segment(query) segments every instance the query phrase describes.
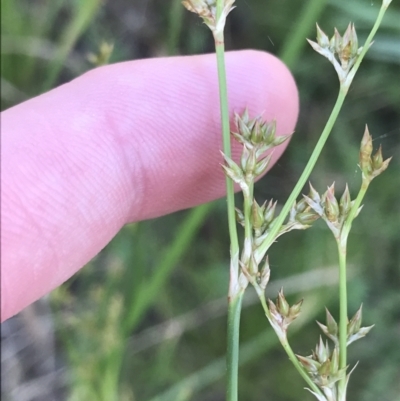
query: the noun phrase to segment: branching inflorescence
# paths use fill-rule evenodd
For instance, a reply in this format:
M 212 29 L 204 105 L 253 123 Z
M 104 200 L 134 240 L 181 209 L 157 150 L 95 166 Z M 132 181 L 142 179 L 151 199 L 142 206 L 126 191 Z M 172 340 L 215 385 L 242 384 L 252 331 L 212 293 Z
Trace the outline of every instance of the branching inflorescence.
M 352 201 L 347 184 L 339 201 L 335 196 L 334 183 L 321 195 L 310 185 L 309 193 L 296 201 L 314 166 L 331 131 L 347 92 L 366 52 L 370 46 L 390 1 L 384 0 L 376 22 L 363 47 L 358 47 L 358 40 L 354 24 L 350 24 L 342 37 L 336 29 L 330 40 L 317 24 L 317 42 L 309 41 L 312 47 L 332 63 L 339 77 L 340 87 L 339 95 L 331 115 L 303 173 L 280 213 L 276 215 L 277 201 L 269 200 L 260 205 L 254 198 L 253 192 L 255 180 L 266 171 L 270 162 L 273 149 L 292 135 L 276 136 L 276 121 L 266 122 L 259 117 L 250 118 L 247 110 L 241 115 L 235 114 L 235 131 L 231 133 L 232 137 L 242 145 L 242 153 L 239 163 L 232 160 L 230 150 L 229 123 L 223 52 L 223 31 L 227 15 L 233 8 L 234 0 L 187 0 L 182 2 L 187 9 L 198 14 L 213 33 L 215 39 L 220 85 L 221 112 L 224 142 L 223 169 L 227 178 L 228 213 L 231 243 L 231 259 L 228 316 L 227 387 L 227 401 L 236 401 L 240 310 L 242 296 L 249 283 L 254 286 L 266 316 L 294 366 L 307 383 L 310 391 L 320 401 L 346 401 L 346 391 L 351 371 L 348 373 L 347 346 L 365 336 L 374 326 L 362 327 L 362 307 L 348 320 L 347 308 L 346 267 L 347 241 L 353 221 L 362 209 L 361 203 L 372 180 L 388 168 L 390 159 L 383 160 L 381 146 L 373 156 L 372 139 L 367 127 L 361 142 L 359 164 L 362 174 L 361 186 L 356 198 Z M 267 250 L 278 237 L 295 229 L 306 230 L 319 218 L 323 219 L 332 232 L 337 244 L 339 265 L 340 318 L 338 323 L 326 309 L 326 324 L 318 323 L 327 341 L 320 339 L 310 356 L 295 355 L 290 347 L 287 336 L 288 328 L 301 312 L 302 300 L 290 306 L 281 288 L 275 302 L 265 298 L 265 290 L 271 274 Z M 234 207 L 232 182 L 238 184 L 243 194 L 243 209 Z M 244 228 L 244 242 L 239 253 L 234 217 Z

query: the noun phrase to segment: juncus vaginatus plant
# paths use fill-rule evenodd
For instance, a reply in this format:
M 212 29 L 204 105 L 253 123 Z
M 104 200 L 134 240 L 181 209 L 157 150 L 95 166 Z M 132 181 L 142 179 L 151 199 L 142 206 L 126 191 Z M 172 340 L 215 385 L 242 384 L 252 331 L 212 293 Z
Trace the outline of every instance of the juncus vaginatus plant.
M 362 327 L 362 306 L 348 321 L 346 278 L 346 260 L 347 242 L 353 221 L 362 209 L 361 203 L 372 180 L 388 167 L 390 159 L 383 160 L 381 147 L 373 154 L 372 139 L 367 127 L 361 142 L 359 164 L 362 174 L 362 181 L 357 197 L 353 201 L 347 186 L 340 198 L 336 199 L 334 183 L 321 195 L 310 185 L 310 191 L 296 202 L 313 169 L 336 120 L 350 86 L 391 1 L 384 0 L 374 25 L 363 46 L 359 46 L 354 24 L 350 24 L 342 36 L 336 28 L 330 39 L 317 24 L 317 42 L 309 41 L 312 47 L 332 63 L 338 75 L 340 85 L 336 103 L 305 168 L 291 194 L 278 215 L 275 201 L 269 200 L 260 205 L 253 197 L 255 179 L 266 171 L 271 157 L 271 150 L 288 139 L 290 135 L 276 136 L 276 121 L 266 122 L 260 116 L 250 117 L 246 109 L 242 114 L 235 113 L 235 131 L 230 133 L 229 114 L 224 59 L 224 28 L 227 16 L 234 8 L 235 0 L 186 0 L 182 3 L 187 9 L 199 15 L 210 29 L 215 39 L 220 93 L 220 100 L 223 143 L 223 167 L 226 177 L 228 217 L 230 240 L 230 278 L 228 299 L 227 352 L 227 380 L 226 389 L 227 401 L 238 401 L 238 373 L 240 312 L 244 292 L 250 282 L 256 291 L 266 316 L 292 363 L 307 384 L 307 389 L 320 401 L 346 401 L 346 391 L 351 372 L 347 360 L 347 346 L 367 334 L 373 326 Z M 327 339 L 326 343 L 321 338 L 309 357 L 295 355 L 288 341 L 287 333 L 290 325 L 301 313 L 302 300 L 289 306 L 282 288 L 275 302 L 265 298 L 265 290 L 271 274 L 267 252 L 278 237 L 294 229 L 306 230 L 319 218 L 324 220 L 333 234 L 337 244 L 339 264 L 340 315 L 338 324 L 330 312 L 326 310 L 326 324 L 318 323 Z M 243 146 L 239 163 L 231 159 L 231 136 Z M 238 184 L 243 195 L 243 208 L 235 208 L 233 183 Z M 243 245 L 239 246 L 236 221 L 245 228 Z

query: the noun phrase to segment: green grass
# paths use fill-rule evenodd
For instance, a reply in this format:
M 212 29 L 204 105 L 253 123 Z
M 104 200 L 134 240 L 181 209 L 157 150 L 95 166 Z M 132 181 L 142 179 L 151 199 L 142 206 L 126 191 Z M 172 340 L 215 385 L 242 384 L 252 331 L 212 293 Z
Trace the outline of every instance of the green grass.
M 225 350 L 225 315 L 206 308 L 189 324 L 191 313 L 214 300 L 225 298 L 227 290 L 229 249 L 224 200 L 192 211 L 181 212 L 155 220 L 128 226 L 85 268 L 52 296 L 59 343 L 58 351 L 68 372 L 68 400 L 222 400 L 224 396 L 222 361 Z M 394 400 L 399 393 L 398 381 L 400 361 L 398 334 L 400 269 L 399 230 L 400 144 L 400 93 L 398 83 L 399 52 L 398 47 L 400 5 L 394 1 L 375 42 L 353 85 L 343 111 L 311 179 L 320 192 L 335 180 L 339 192 L 346 182 L 357 189 L 360 176 L 357 166 L 359 142 L 366 122 L 377 145 L 382 142 L 385 156 L 394 156 L 391 167 L 372 184 L 366 197 L 364 210 L 355 222 L 349 245 L 348 261 L 356 278 L 349 283 L 349 312 L 351 316 L 363 301 L 365 324 L 377 324 L 372 333 L 349 349 L 350 364 L 361 361 L 353 376 L 348 398 L 353 401 Z M 113 62 L 143 57 L 155 57 L 161 53 L 190 54 L 212 51 L 213 44 L 209 32 L 195 17 L 181 10 L 175 1 L 156 1 L 145 7 L 139 2 L 126 1 L 102 3 L 95 0 L 85 2 L 45 1 L 32 3 L 2 0 L 2 83 L 2 110 L 92 68 L 85 55 L 95 51 L 103 40 L 114 42 Z M 328 63 L 307 46 L 303 36 L 313 38 L 315 20 L 329 33 L 335 24 L 342 31 L 350 20 L 356 22 L 361 42 L 366 35 L 379 8 L 380 1 L 283 1 L 238 0 L 227 26 L 227 47 L 264 49 L 282 56 L 293 72 L 300 90 L 301 112 L 296 132 L 286 153 L 272 171 L 255 186 L 257 200 L 275 198 L 282 204 L 302 171 L 334 102 L 337 90 L 335 73 Z M 313 400 L 303 389 L 303 382 L 293 372 L 289 361 L 270 338 L 271 334 L 258 304 L 245 307 L 241 327 L 244 351 L 251 349 L 240 370 L 239 398 L 245 400 Z M 272 248 L 270 256 L 273 281 L 337 264 L 335 245 L 324 225 L 319 223 L 310 230 L 285 236 Z M 335 290 L 312 290 L 296 295 L 290 302 L 304 296 L 307 313 L 303 325 L 291 336 L 294 352 L 305 353 L 312 349 L 319 332 L 312 320 L 323 319 L 324 310 L 314 310 L 314 304 L 326 304 L 337 317 Z M 134 344 L 142 333 L 161 323 L 179 321 L 152 345 L 151 337 L 140 352 Z M 41 46 L 26 46 L 33 41 Z

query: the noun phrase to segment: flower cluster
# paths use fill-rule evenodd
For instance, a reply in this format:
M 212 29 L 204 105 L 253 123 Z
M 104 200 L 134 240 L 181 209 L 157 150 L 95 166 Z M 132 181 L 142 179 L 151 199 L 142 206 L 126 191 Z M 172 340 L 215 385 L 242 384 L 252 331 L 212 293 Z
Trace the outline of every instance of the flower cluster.
M 372 155 L 373 148 L 372 143 L 372 137 L 369 132 L 368 127 L 366 126 L 362 140 L 360 150 L 359 161 L 359 165 L 361 169 L 363 175 L 363 179 L 369 181 L 369 182 L 384 171 L 386 170 L 392 158 L 390 158 L 383 160 L 381 145 L 376 153 Z
M 240 186 L 245 195 L 248 193 L 249 185 L 254 182 L 255 178 L 263 174 L 267 169 L 271 159 L 271 153 L 266 155 L 266 151 L 281 144 L 287 140 L 291 135 L 276 136 L 276 121 L 266 122 L 259 117 L 250 120 L 247 109 L 241 116 L 235 113 L 235 124 L 238 131 L 230 133 L 236 140 L 243 145 L 242 153 L 239 166 L 233 160 L 225 155 L 223 155 L 226 163 L 223 167 L 227 175 Z
M 362 47 L 358 48 L 358 38 L 353 24 L 349 24 L 343 36 L 340 35 L 335 27 L 334 34 L 330 40 L 317 24 L 317 42 L 308 40 L 313 49 L 328 59 L 333 65 L 338 75 L 340 82 L 344 83 L 351 69 L 355 63 L 362 50 Z
M 286 141 L 291 135 L 276 136 L 276 121 L 266 122 L 259 117 L 250 119 L 247 110 L 241 115 L 235 114 L 236 131 L 231 134 L 243 147 L 240 163 L 235 163 L 231 158 L 224 156 L 225 162 L 223 166 L 226 175 L 241 187 L 244 198 L 243 211 L 236 208 L 236 219 L 245 229 L 245 236 L 243 249 L 239 262 L 243 277 L 253 285 L 260 298 L 265 301 L 266 315 L 281 340 L 285 341 L 288 327 L 292 321 L 296 319 L 300 312 L 302 301 L 290 307 L 281 289 L 275 303 L 270 300 L 266 303 L 264 292 L 270 277 L 270 271 L 269 260 L 261 246 L 269 235 L 276 220 L 275 214 L 277 207 L 277 202 L 272 200 L 260 204 L 253 198 L 253 185 L 256 178 L 267 170 L 272 155 L 265 153 Z M 303 198 L 292 206 L 288 220 L 275 235 L 274 240 L 281 235 L 294 229 L 307 229 L 319 216 Z
M 343 379 L 346 375 L 346 368 L 339 369 L 339 349 L 336 347 L 331 351 L 327 342 L 325 344 L 321 337 L 320 340 L 312 354 L 306 357 L 297 355 L 300 362 L 317 386 L 322 389 L 324 396 L 319 395 L 311 391 L 316 396 L 319 401 L 339 401 L 338 394 L 338 390 L 336 384 L 339 380 Z
M 333 183 L 322 196 L 310 185 L 310 192 L 308 196 L 303 195 L 305 201 L 315 213 L 319 215 L 326 222 L 336 239 L 338 239 L 346 222 L 350 222 L 356 218 L 361 210 L 363 206 L 357 207 L 357 210 L 352 210 L 355 206 L 356 200 L 351 200 L 349 190 L 347 185 L 339 201 L 335 198 L 335 189 Z M 366 188 L 374 178 L 386 170 L 392 158 L 383 160 L 381 146 L 373 156 L 372 138 L 366 126 L 363 138 L 361 142 L 359 157 L 359 165 L 362 172 L 362 186 L 360 194 L 365 186 Z
M 275 331 L 280 339 L 286 338 L 287 334 L 287 330 L 290 324 L 299 316 L 303 300 L 301 300 L 294 305 L 290 306 L 285 297 L 282 289 L 278 292 L 278 296 L 275 303 L 269 299 L 268 300 L 269 309 L 270 313 L 269 320 Z
M 362 321 L 362 305 L 355 314 L 347 324 L 347 346 L 359 339 L 366 336 L 368 332 L 375 326 L 361 327 Z M 327 337 L 333 341 L 336 347 L 339 347 L 338 328 L 338 324 L 328 310 L 326 310 L 326 326 L 319 322 L 317 322 L 322 331 Z
M 346 377 L 347 366 L 340 369 L 339 364 L 339 359 L 340 349 L 338 336 L 339 332 L 338 324 L 326 308 L 326 325 L 317 322 L 323 332 L 334 343 L 334 347 L 331 353 L 328 343 L 324 343 L 321 338 L 312 354 L 306 357 L 297 355 L 298 359 L 315 384 L 322 390 L 325 396 L 323 397 L 317 394 L 313 393 L 320 401 L 342 401 L 341 396 L 342 398 L 346 392 L 339 392 L 337 386 L 337 382 Z M 373 326 L 365 327 L 361 327 L 362 319 L 362 305 L 347 325 L 347 346 L 353 342 L 365 336 L 371 330 Z M 347 375 L 346 384 L 349 376 Z
M 249 231 L 245 240 L 240 265 L 245 276 L 255 287 L 258 292 L 263 291 L 267 285 L 270 273 L 269 269 L 268 258 L 265 259 L 264 266 L 259 270 L 258 266 L 266 254 L 259 248 L 269 234 L 276 220 L 275 216 L 277 205 L 273 200 L 267 201 L 260 205 L 254 198 L 252 189 L 255 179 L 266 171 L 270 162 L 272 153 L 267 154 L 266 152 L 286 141 L 291 135 L 276 136 L 276 121 L 266 122 L 259 117 L 251 119 L 247 110 L 241 115 L 235 114 L 236 131 L 231 133 L 235 140 L 243 145 L 242 153 L 239 164 L 224 155 L 225 162 L 222 166 L 227 176 L 240 186 L 247 206 L 247 212 L 245 205 L 243 211 L 236 208 L 236 217 L 238 222 Z M 294 229 L 307 229 L 319 216 L 306 201 L 303 199 L 293 205 L 287 222 L 280 229 L 275 238 Z
M 286 141 L 291 135 L 276 136 L 276 121 L 266 122 L 259 117 L 250 119 L 247 109 L 242 115 L 235 114 L 236 132 L 231 133 L 235 140 L 243 145 L 242 153 L 239 164 L 223 154 L 226 164 L 222 165 L 226 175 L 241 187 L 244 197 L 248 202 L 250 209 L 248 219 L 253 231 L 252 248 L 247 254 L 246 263 L 248 262 L 252 252 L 257 253 L 257 249 L 268 235 L 270 230 L 274 223 L 277 203 L 271 200 L 260 205 L 253 197 L 251 188 L 256 178 L 267 170 L 270 162 L 272 153 L 267 154 L 266 152 Z M 298 204 L 293 205 L 288 222 L 280 230 L 277 237 L 294 229 L 305 229 L 320 216 L 302 199 Z M 239 223 L 244 226 L 246 225 L 246 217 L 244 212 L 236 207 L 236 216 Z M 258 264 L 263 256 L 258 255 L 255 259 Z M 254 269 L 248 268 L 249 272 L 254 273 Z
M 236 0 L 224 0 L 223 7 L 221 14 L 217 19 L 217 0 L 184 0 L 182 3 L 188 10 L 197 14 L 201 17 L 206 25 L 210 28 L 214 35 L 216 39 L 220 39 L 224 28 L 227 16 L 234 8 L 233 4 Z
M 303 195 L 306 202 L 312 209 L 316 213 L 325 221 L 330 229 L 334 233 L 335 238 L 339 238 L 340 233 L 354 203 L 355 202 L 351 200 L 349 190 L 347 185 L 339 201 L 339 203 L 335 196 L 335 188 L 333 183 L 322 196 L 310 185 L 310 192 L 308 196 Z M 354 217 L 357 216 L 361 209 L 360 207 Z

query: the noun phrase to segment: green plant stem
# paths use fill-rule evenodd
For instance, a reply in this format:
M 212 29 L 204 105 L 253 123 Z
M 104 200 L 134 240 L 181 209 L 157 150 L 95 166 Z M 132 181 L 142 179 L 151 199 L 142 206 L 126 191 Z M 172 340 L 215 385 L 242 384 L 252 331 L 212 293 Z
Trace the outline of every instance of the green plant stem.
M 339 285 L 340 307 L 339 334 L 339 369 L 344 369 L 347 365 L 347 328 L 348 322 L 347 299 L 347 278 L 346 267 L 347 245 L 347 241 L 342 244 L 338 241 L 339 267 Z M 339 387 L 341 394 L 344 390 L 346 381 L 346 376 L 340 380 Z
M 335 104 L 330 116 L 318 141 L 302 174 L 296 184 L 292 192 L 284 205 L 269 234 L 256 252 L 257 256 L 256 259 L 260 261 L 274 241 L 283 223 L 293 204 L 300 193 L 311 173 L 326 142 L 340 111 L 346 96 L 348 90 L 345 90 L 341 87 Z
M 339 368 L 344 369 L 347 365 L 347 324 L 348 326 L 347 277 L 346 261 L 347 251 L 347 242 L 352 223 L 356 216 L 358 210 L 369 186 L 370 180 L 366 179 L 363 179 L 362 185 L 349 214 L 337 239 L 339 263 L 339 285 L 340 307 L 339 332 Z M 343 396 L 346 386 L 346 377 L 343 377 L 339 383 L 339 391 Z
M 239 248 L 236 224 L 233 181 L 228 177 L 226 178 L 228 223 L 230 239 L 230 255 L 231 259 L 230 268 L 230 279 L 228 301 L 227 349 L 226 361 L 227 371 L 227 386 L 226 391 L 227 397 L 227 401 L 237 401 L 238 393 L 238 375 L 239 353 L 239 332 L 241 307 L 244 291 L 239 291 L 238 281 L 239 273 Z M 224 44 L 220 42 L 216 42 L 216 47 L 220 94 L 220 101 L 222 125 L 224 154 L 231 158 L 231 151 L 228 107 L 226 81 L 224 54 Z
M 347 366 L 347 328 L 348 322 L 347 299 L 347 277 L 346 268 L 347 242 L 348 236 L 351 229 L 352 223 L 356 215 L 370 183 L 370 179 L 363 178 L 362 185 L 355 201 L 337 240 L 338 245 L 339 263 L 339 284 L 340 306 L 339 337 L 339 368 L 342 369 Z M 349 75 L 346 80 L 347 88 L 349 87 L 361 63 L 363 58 L 368 50 L 379 27 L 389 4 L 383 2 L 375 23 L 364 45 L 361 53 Z M 343 398 L 346 387 L 346 377 L 343 377 L 338 384 L 339 393 Z
M 230 127 L 229 122 L 229 112 L 227 92 L 224 51 L 224 43 L 216 41 L 215 45 L 216 49 L 218 73 L 220 101 L 221 118 L 223 141 L 223 151 L 226 156 L 231 157 Z M 231 248 L 231 257 L 239 252 L 238 236 L 237 235 L 235 211 L 233 181 L 228 177 L 226 177 L 228 220 Z
M 226 176 L 227 204 L 228 221 L 230 240 L 230 255 L 231 259 L 230 268 L 230 279 L 228 301 L 227 353 L 226 359 L 227 373 L 227 401 L 237 401 L 238 387 L 239 342 L 239 332 L 241 307 L 244 290 L 241 290 L 238 285 L 239 269 L 239 247 L 236 224 L 233 181 Z M 217 62 L 220 102 L 223 143 L 223 151 L 226 156 L 231 157 L 230 127 L 229 120 L 229 112 L 226 77 L 224 49 L 224 39 L 223 32 L 219 32 L 218 35 L 214 34 Z M 218 0 L 216 14 L 218 20 L 223 9 L 223 0 Z
M 233 298 L 229 299 L 227 330 L 227 352 L 226 357 L 227 379 L 226 396 L 228 401 L 236 401 L 238 398 L 238 378 L 239 356 L 239 342 L 240 318 L 242 302 L 244 290 L 242 290 Z
M 228 313 L 227 336 L 227 352 L 226 356 L 227 378 L 226 397 L 228 401 L 237 401 L 238 397 L 238 377 L 239 355 L 240 322 L 241 309 L 244 292 L 244 288 L 237 287 L 238 292 L 229 293 L 228 302 Z M 252 243 L 252 227 L 250 221 L 251 208 L 253 196 L 254 182 L 252 181 L 248 184 L 249 188 L 248 195 L 244 197 L 245 232 L 245 239 Z M 251 255 L 245 255 L 248 257 Z

